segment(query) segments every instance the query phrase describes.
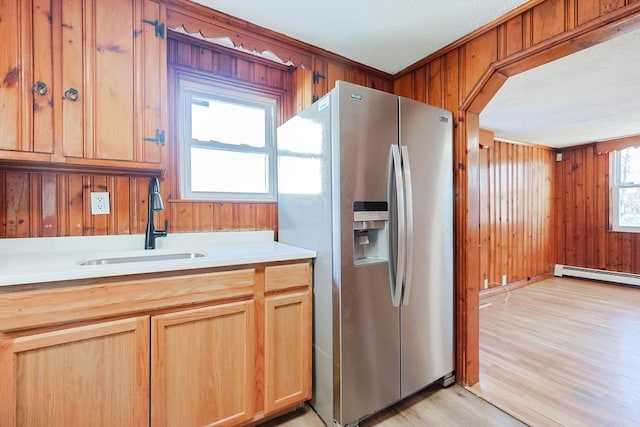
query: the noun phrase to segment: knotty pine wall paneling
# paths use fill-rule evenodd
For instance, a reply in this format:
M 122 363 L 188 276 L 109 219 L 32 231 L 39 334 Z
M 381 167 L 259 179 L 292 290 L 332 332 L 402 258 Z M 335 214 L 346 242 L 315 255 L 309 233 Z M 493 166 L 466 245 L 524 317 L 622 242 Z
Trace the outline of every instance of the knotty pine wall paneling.
M 110 235 L 123 234 L 142 234 L 145 230 L 147 219 L 148 178 L 115 176 L 44 173 L 32 173 L 20 171 L 0 171 L 0 238 Z M 165 204 L 165 211 L 155 213 L 155 221 L 161 227 L 165 218 L 169 219 L 170 232 L 186 232 L 232 230 L 275 230 L 277 226 L 277 203 L 238 203 L 174 201 L 170 199 L 169 182 L 165 178 L 160 184 Z M 110 193 L 111 215 L 90 215 L 90 193 L 94 191 Z
M 554 205 L 554 190 L 555 152 L 547 147 L 494 141 L 490 147 L 480 150 L 480 156 L 481 264 L 483 279 L 488 279 L 490 288 L 500 286 L 502 274 L 506 274 L 509 283 L 528 281 L 552 273 L 555 262 Z
M 573 266 L 622 272 L 640 274 L 640 233 L 609 232 L 609 180 L 609 157 L 608 153 L 598 154 L 594 144 L 562 149 L 563 161 L 556 162 L 554 178 L 558 187 L 558 193 L 556 215 L 561 215 L 557 227 L 557 263 Z
M 337 80 L 348 82 L 388 92 L 393 92 L 393 85 L 390 78 L 385 78 L 384 73 L 378 72 L 378 73 L 348 64 L 348 63 L 325 57 L 313 55 L 313 63 L 314 71 L 320 76 L 312 86 L 313 95 L 311 99 L 317 99 L 323 96 L 334 88 Z M 311 103 L 305 103 L 305 107 Z
M 146 218 L 147 179 L 116 176 L 94 176 L 74 174 L 40 173 L 31 173 L 19 171 L 0 171 L 0 185 L 4 197 L 0 198 L 0 237 L 45 237 L 144 233 Z M 92 191 L 110 192 L 111 215 L 90 215 L 90 195 Z
M 640 23 L 640 2 L 635 0 L 531 0 L 492 23 L 468 35 L 397 74 L 394 79 L 394 92 L 416 99 L 426 99 L 429 103 L 454 112 L 454 148 L 456 300 L 456 375 L 463 384 L 473 384 L 478 381 L 479 370 L 478 327 L 478 297 L 484 273 L 478 265 L 487 256 L 482 254 L 481 216 L 484 210 L 480 205 L 481 156 L 477 142 L 479 122 L 476 118 L 508 77 L 594 45 L 638 27 Z M 629 244 L 621 243 L 617 249 L 626 251 Z M 524 224 L 532 223 L 527 219 Z

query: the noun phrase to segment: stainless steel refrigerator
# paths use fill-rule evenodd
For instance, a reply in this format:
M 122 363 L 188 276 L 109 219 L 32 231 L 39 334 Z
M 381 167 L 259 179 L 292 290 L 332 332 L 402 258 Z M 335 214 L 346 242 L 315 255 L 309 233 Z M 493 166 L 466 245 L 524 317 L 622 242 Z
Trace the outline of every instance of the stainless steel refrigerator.
M 454 382 L 453 253 L 453 194 L 452 117 L 450 112 L 388 93 L 339 81 L 331 92 L 280 127 L 277 136 L 279 241 L 316 250 L 313 292 L 314 329 L 313 336 L 313 397 L 311 403 L 327 425 L 349 426 L 439 380 L 446 386 Z

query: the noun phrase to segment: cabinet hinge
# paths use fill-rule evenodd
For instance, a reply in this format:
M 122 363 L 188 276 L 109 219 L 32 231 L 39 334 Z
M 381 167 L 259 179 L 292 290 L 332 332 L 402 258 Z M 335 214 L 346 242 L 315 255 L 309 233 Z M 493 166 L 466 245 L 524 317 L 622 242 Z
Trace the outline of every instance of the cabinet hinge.
M 159 23 L 158 19 L 153 21 L 149 20 L 143 20 L 143 23 L 148 24 L 154 26 L 155 30 L 155 36 L 164 39 L 165 33 L 165 27 L 164 23 Z
M 165 134 L 164 130 L 156 129 L 155 136 L 154 138 L 145 138 L 142 140 L 149 142 L 154 142 L 156 145 L 163 146 L 165 145 Z
M 320 74 L 319 72 L 315 71 L 314 71 L 312 75 L 312 82 L 313 84 L 317 84 L 319 82 L 320 78 L 325 78 L 326 76 Z

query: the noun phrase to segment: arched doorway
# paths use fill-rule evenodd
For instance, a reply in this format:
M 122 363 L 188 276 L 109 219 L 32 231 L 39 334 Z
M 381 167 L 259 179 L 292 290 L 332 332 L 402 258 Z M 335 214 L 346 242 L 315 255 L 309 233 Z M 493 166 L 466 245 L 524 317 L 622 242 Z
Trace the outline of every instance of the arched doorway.
M 472 385 L 478 381 L 479 373 L 479 344 L 478 337 L 480 273 L 478 266 L 481 260 L 480 251 L 480 202 L 478 197 L 480 113 L 509 77 L 603 42 L 638 28 L 640 24 L 640 8 L 638 4 L 628 7 L 625 14 L 621 13 L 615 17 L 601 17 L 570 31 L 559 34 L 531 48 L 493 63 L 469 93 L 467 97 L 460 103 L 458 136 L 462 142 L 458 147 L 464 146 L 466 150 L 465 175 L 465 187 L 461 193 L 465 197 L 464 212 L 457 214 L 464 219 L 458 230 L 464 243 L 463 250 L 459 251 L 459 271 L 461 276 L 457 281 L 458 302 L 457 349 L 458 353 L 457 364 L 458 376 L 465 385 Z

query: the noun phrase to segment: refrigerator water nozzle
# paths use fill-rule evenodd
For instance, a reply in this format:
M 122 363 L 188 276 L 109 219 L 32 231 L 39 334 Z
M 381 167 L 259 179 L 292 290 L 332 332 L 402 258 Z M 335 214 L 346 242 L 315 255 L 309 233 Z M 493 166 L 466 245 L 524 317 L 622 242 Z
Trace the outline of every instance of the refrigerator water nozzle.
M 368 233 L 368 231 L 360 231 L 358 234 L 358 243 L 362 245 L 367 245 L 370 243 Z

